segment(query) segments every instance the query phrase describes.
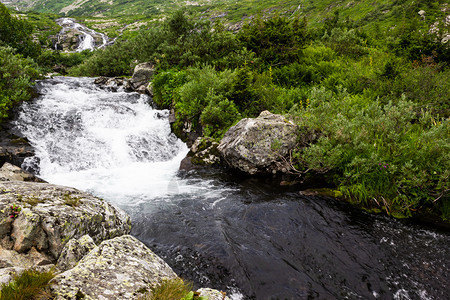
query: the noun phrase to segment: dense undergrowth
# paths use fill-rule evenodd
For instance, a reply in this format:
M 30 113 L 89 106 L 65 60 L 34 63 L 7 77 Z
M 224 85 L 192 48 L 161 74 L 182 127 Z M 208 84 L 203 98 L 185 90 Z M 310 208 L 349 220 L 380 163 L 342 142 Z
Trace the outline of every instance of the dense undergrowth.
M 448 31 L 444 21 L 446 5 L 441 1 L 432 2 L 423 0 L 401 5 L 397 1 L 382 3 L 390 13 L 362 12 L 354 20 L 342 8 L 329 13 L 323 22 L 308 26 L 308 19 L 296 15 L 255 18 L 236 33 L 230 32 L 218 21 L 214 23 L 187 12 L 178 11 L 160 25 L 141 29 L 132 37 L 119 40 L 112 46 L 85 56 L 59 56 L 52 52 L 42 52 L 32 58 L 42 67 L 52 59 L 60 63 L 66 58 L 72 76 L 117 76 L 130 75 L 136 63 L 149 61 L 155 64 L 157 71 L 152 83 L 155 103 L 162 108 L 174 108 L 177 118 L 174 129 L 180 136 L 186 124 L 199 129 L 203 135 L 220 139 L 229 127 L 245 117 L 254 117 L 264 110 L 286 115 L 300 125 L 298 145 L 291 157 L 293 173 L 308 174 L 320 174 L 351 202 L 373 210 L 381 210 L 398 217 L 410 216 L 419 212 L 439 214 L 444 220 L 450 220 L 450 126 L 450 96 L 449 43 L 441 42 Z M 428 20 L 417 14 L 420 10 L 428 11 Z

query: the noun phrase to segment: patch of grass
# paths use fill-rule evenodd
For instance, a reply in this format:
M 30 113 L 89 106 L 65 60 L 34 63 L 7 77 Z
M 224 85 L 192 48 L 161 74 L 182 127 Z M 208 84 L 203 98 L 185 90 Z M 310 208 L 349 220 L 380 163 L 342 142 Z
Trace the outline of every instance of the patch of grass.
M 182 299 L 190 292 L 192 288 L 192 284 L 186 282 L 180 278 L 174 278 L 176 279 L 164 280 L 157 286 L 151 289 L 151 292 L 140 298 L 142 300 L 165 300 Z
M 53 297 L 47 289 L 48 283 L 54 276 L 53 272 L 39 272 L 35 270 L 30 269 L 25 271 L 19 275 L 14 276 L 13 281 L 8 284 L 3 284 L 1 287 L 0 299 L 5 300 L 46 299 L 52 299 Z

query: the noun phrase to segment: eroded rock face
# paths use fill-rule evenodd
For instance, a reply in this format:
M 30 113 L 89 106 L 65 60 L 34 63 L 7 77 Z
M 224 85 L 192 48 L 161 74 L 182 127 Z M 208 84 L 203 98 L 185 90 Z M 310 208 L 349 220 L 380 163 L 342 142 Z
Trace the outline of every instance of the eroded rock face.
M 264 111 L 256 118 L 247 118 L 242 120 L 228 130 L 221 141 L 218 149 L 229 166 L 240 170 L 249 174 L 262 174 L 282 172 L 288 172 L 289 166 L 283 159 L 289 155 L 289 151 L 295 147 L 297 136 L 297 126 L 290 122 L 280 115 L 273 114 L 268 111 Z
M 130 217 L 122 211 L 108 203 L 87 193 L 71 188 L 42 183 L 13 181 L 2 181 L 0 185 L 0 241 L 3 248 L 25 254 L 33 248 L 48 255 L 56 260 L 59 256 L 65 244 L 72 238 L 79 238 L 87 233 L 94 241 L 98 243 L 104 240 L 129 233 L 131 229 Z
M 135 299 L 158 284 L 164 279 L 172 279 L 178 277 L 171 268 L 160 258 L 134 237 L 127 235 L 105 241 L 86 255 L 75 267 L 55 277 L 51 282 L 51 289 L 56 295 L 58 299 L 79 299 L 75 297 L 85 297 L 82 299 Z

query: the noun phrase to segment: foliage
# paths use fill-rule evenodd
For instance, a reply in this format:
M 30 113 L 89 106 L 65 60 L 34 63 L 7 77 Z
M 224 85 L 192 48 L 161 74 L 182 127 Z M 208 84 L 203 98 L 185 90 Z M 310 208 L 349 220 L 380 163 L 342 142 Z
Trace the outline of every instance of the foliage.
M 51 299 L 53 298 L 46 288 L 49 282 L 54 276 L 53 272 L 39 272 L 35 270 L 25 270 L 22 274 L 13 276 L 13 281 L 8 284 L 2 284 L 0 296 L 2 300 L 37 299 Z
M 382 206 L 388 213 L 408 215 L 414 210 L 435 204 L 450 190 L 448 179 L 450 166 L 450 145 L 448 137 L 450 132 L 450 124 L 448 119 L 435 119 L 429 112 L 423 111 L 417 114 L 417 107 L 411 102 L 402 99 L 397 104 L 389 103 L 385 105 L 357 96 L 348 94 L 342 87 L 337 95 L 323 88 L 316 88 L 311 91 L 311 106 L 297 115 L 300 125 L 319 131 L 321 135 L 317 142 L 308 147 L 299 149 L 297 154 L 301 167 L 327 174 L 347 197 L 366 206 Z
M 219 138 L 222 137 L 228 128 L 231 127 L 236 120 L 240 119 L 240 114 L 233 101 L 231 101 L 221 95 L 215 94 L 213 90 L 209 90 L 205 100 L 210 103 L 206 106 L 201 114 L 200 119 L 203 128 L 204 136 L 217 137 Z
M 9 112 L 14 105 L 22 101 L 28 100 L 31 98 L 32 92 L 31 88 L 33 84 L 32 80 L 38 77 L 37 67 L 31 59 L 27 59 L 18 54 L 15 54 L 15 50 L 9 47 L 0 47 L 0 122 L 9 117 Z
M 238 33 L 237 37 L 244 47 L 254 52 L 266 63 L 271 65 L 286 64 L 298 59 L 301 51 L 305 46 L 308 41 L 306 26 L 306 18 L 301 19 L 295 18 L 291 20 L 285 17 L 276 16 L 267 20 L 260 18 L 255 19 L 251 22 L 246 24 Z
M 191 291 L 192 287 L 191 283 L 186 282 L 180 278 L 174 278 L 176 279 L 163 280 L 160 284 L 150 290 L 152 291 L 150 292 L 140 299 L 144 300 L 179 300 L 207 300 L 207 297 L 199 297 L 197 293 Z
M 16 51 L 26 57 L 35 57 L 39 55 L 40 51 L 40 46 L 33 42 L 31 35 L 33 28 L 31 24 L 25 20 L 13 17 L 5 6 L 4 4 L 0 3 L 0 46 L 9 46 L 18 50 Z

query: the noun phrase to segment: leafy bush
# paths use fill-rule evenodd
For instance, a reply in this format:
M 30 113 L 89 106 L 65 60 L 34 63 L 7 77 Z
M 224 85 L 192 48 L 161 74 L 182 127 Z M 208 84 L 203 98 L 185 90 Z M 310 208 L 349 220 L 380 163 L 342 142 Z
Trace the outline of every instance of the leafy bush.
M 271 65 L 284 64 L 297 60 L 302 50 L 305 46 L 309 39 L 306 28 L 306 18 L 301 20 L 297 18 L 291 20 L 285 17 L 279 16 L 265 20 L 258 18 L 247 24 L 239 31 L 237 37 L 244 47 L 254 52 L 266 63 Z
M 234 103 L 220 95 L 216 95 L 211 89 L 207 95 L 206 99 L 209 103 L 205 108 L 202 113 L 200 118 L 201 122 L 203 128 L 204 136 L 208 136 L 217 138 L 221 138 L 223 135 L 233 123 L 240 119 L 240 114 Z
M 13 276 L 13 281 L 8 284 L 3 284 L 1 288 L 0 298 L 3 300 L 10 300 L 43 299 L 53 299 L 52 295 L 48 292 L 46 288 L 49 282 L 55 275 L 51 272 L 39 272 L 35 270 L 26 270 L 19 275 Z
M 187 70 L 186 79 L 186 83 L 176 90 L 176 94 L 174 98 L 175 102 L 175 108 L 177 119 L 174 125 L 176 130 L 180 130 L 185 122 L 191 123 L 194 128 L 199 124 L 200 117 L 205 107 L 209 105 L 211 98 L 213 94 L 227 96 L 231 86 L 231 83 L 234 77 L 234 73 L 228 70 L 221 72 L 217 72 L 212 66 L 205 66 L 197 68 L 192 68 Z
M 186 71 L 171 70 L 167 70 L 159 73 L 155 76 L 152 82 L 154 97 L 153 95 L 153 100 L 159 108 L 164 109 L 172 108 L 174 106 L 174 102 L 176 91 L 176 89 L 186 83 Z
M 17 49 L 17 53 L 19 53 L 26 57 L 37 57 L 39 54 L 41 49 L 39 45 L 33 42 L 31 34 L 32 34 L 33 28 L 31 24 L 28 21 L 16 18 L 11 16 L 9 11 L 4 4 L 0 3 L 0 46 L 9 46 L 13 48 Z
M 27 59 L 18 54 L 15 54 L 15 50 L 9 47 L 0 47 L 0 122 L 4 121 L 5 119 L 9 117 L 9 112 L 14 105 L 22 101 L 28 100 L 31 98 L 33 81 L 31 80 L 38 78 L 37 66 L 31 59 Z
M 298 115 L 300 125 L 320 132 L 321 136 L 315 144 L 299 150 L 297 154 L 303 167 L 327 175 L 347 197 L 366 206 L 376 206 L 383 207 L 389 213 L 396 215 L 410 215 L 412 211 L 424 206 L 440 205 L 439 199 L 445 196 L 450 187 L 447 179 L 450 174 L 450 144 L 448 140 L 450 125 L 449 119 L 436 119 L 428 112 L 417 113 L 417 107 L 411 102 L 402 99 L 396 104 L 389 103 L 384 105 L 361 96 L 350 95 L 342 88 L 337 95 L 322 88 L 311 90 L 311 106 L 306 110 L 299 110 Z

